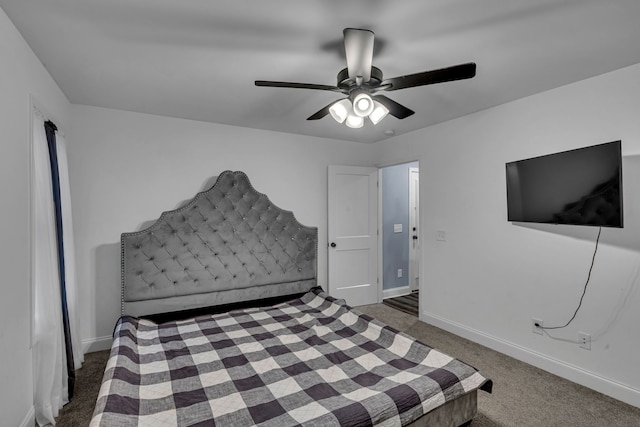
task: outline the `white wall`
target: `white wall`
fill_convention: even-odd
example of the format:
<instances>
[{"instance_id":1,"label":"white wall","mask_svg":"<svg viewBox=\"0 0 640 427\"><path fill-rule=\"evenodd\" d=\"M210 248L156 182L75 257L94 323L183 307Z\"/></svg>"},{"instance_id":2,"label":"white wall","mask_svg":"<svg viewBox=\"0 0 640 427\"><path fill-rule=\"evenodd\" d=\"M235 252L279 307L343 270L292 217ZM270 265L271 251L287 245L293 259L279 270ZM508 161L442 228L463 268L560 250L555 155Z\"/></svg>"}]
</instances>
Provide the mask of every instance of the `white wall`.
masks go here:
<instances>
[{"instance_id":1,"label":"white wall","mask_svg":"<svg viewBox=\"0 0 640 427\"><path fill-rule=\"evenodd\" d=\"M246 172L257 190L268 195L275 204L294 213L302 224L319 227L319 285L326 286L327 248L327 165L334 164L371 165L371 148L363 144L248 129L92 107L73 105L68 151L76 243L78 281L81 285L82 314L82 337L92 350L109 346L113 327L120 313L120 233L137 230L159 217L162 211L174 209L213 183L212 179L225 170L241 170Z\"/></svg>"},{"instance_id":2,"label":"white wall","mask_svg":"<svg viewBox=\"0 0 640 427\"><path fill-rule=\"evenodd\" d=\"M32 358L30 338L31 330L29 221L30 125L30 95L34 97L42 107L53 114L59 128L64 129L68 121L70 104L3 11L0 9L0 101L0 128L2 132L0 147L0 197L2 204L0 231L2 242L0 249L0 270L3 278L0 287L0 404L0 426L12 426L33 423L33 397Z\"/></svg>"},{"instance_id":3,"label":"white wall","mask_svg":"<svg viewBox=\"0 0 640 427\"><path fill-rule=\"evenodd\" d=\"M457 333L640 407L640 370L637 365L640 352L640 278L640 64L630 67L375 144L376 158L381 165L419 159L421 171L420 195L422 224L421 319ZM622 139L625 229L603 229L594 269L585 300L575 321L565 329L549 333L554 336L577 340L578 331L590 333L593 339L591 351L580 349L577 345L532 334L532 317L541 318L547 326L564 324L576 309L588 272L598 229L593 227L513 224L506 220L505 162L611 141ZM436 230L446 230L448 241L438 242L435 238Z\"/></svg>"}]
</instances>

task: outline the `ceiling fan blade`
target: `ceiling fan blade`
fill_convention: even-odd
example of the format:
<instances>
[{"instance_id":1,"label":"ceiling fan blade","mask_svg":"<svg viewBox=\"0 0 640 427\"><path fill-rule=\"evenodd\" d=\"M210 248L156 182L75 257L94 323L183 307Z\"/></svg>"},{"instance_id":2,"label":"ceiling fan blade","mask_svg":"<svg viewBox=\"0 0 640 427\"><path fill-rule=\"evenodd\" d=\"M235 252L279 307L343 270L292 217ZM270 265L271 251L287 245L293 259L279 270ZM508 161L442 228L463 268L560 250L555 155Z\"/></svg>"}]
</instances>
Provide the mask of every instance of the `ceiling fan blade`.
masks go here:
<instances>
[{"instance_id":1,"label":"ceiling fan blade","mask_svg":"<svg viewBox=\"0 0 640 427\"><path fill-rule=\"evenodd\" d=\"M342 92L344 90L335 86L315 84L285 82L273 81L255 80L255 86L270 87L295 88L331 91Z\"/></svg>"},{"instance_id":2,"label":"ceiling fan blade","mask_svg":"<svg viewBox=\"0 0 640 427\"><path fill-rule=\"evenodd\" d=\"M476 64L472 62L435 70L428 71L386 79L380 85L391 85L385 90L390 91L425 85L440 83L471 78L475 76L476 72Z\"/></svg>"},{"instance_id":3,"label":"ceiling fan blade","mask_svg":"<svg viewBox=\"0 0 640 427\"><path fill-rule=\"evenodd\" d=\"M362 77L363 82L369 82L371 75L371 70L373 57L374 37L374 33L370 30L347 28L343 30L344 38L344 42L347 66L349 77L355 81L357 77Z\"/></svg>"},{"instance_id":4,"label":"ceiling fan blade","mask_svg":"<svg viewBox=\"0 0 640 427\"><path fill-rule=\"evenodd\" d=\"M329 114L330 109L335 103L341 101L339 100L332 102L315 113L306 119L309 120L318 120L324 117Z\"/></svg>"},{"instance_id":5,"label":"ceiling fan blade","mask_svg":"<svg viewBox=\"0 0 640 427\"><path fill-rule=\"evenodd\" d=\"M376 95L371 97L382 104L388 109L390 114L399 119L404 119L414 114L415 112L383 95Z\"/></svg>"}]
</instances>

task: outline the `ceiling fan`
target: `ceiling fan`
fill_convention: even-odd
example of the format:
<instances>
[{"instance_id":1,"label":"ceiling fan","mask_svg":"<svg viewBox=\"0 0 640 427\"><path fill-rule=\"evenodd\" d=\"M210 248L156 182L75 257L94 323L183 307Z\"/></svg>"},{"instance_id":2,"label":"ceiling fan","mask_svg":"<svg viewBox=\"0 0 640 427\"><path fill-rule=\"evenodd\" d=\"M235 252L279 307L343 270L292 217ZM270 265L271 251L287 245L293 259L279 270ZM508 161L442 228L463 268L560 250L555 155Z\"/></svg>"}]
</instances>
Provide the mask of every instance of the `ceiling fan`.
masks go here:
<instances>
[{"instance_id":1,"label":"ceiling fan","mask_svg":"<svg viewBox=\"0 0 640 427\"><path fill-rule=\"evenodd\" d=\"M378 123L388 114L400 119L409 117L416 112L379 93L385 91L392 91L414 87L471 78L475 76L476 64L471 62L439 69L385 79L380 69L372 65L375 34L371 30L348 28L343 30L347 67L338 73L336 86L302 83L256 80L255 86L298 88L339 92L348 96L331 103L310 116L306 120L318 120L329 114L337 121L353 128L361 128L364 124L364 118L368 117L374 125Z\"/></svg>"}]
</instances>

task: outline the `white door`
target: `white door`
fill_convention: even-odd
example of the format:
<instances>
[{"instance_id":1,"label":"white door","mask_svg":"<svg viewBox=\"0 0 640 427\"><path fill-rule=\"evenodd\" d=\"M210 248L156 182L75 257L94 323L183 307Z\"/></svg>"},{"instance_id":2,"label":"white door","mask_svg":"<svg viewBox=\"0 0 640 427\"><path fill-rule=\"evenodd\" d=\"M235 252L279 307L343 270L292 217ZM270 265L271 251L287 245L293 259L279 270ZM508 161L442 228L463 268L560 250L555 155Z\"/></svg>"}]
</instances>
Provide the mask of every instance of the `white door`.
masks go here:
<instances>
[{"instance_id":1,"label":"white door","mask_svg":"<svg viewBox=\"0 0 640 427\"><path fill-rule=\"evenodd\" d=\"M328 293L334 297L345 299L348 305L355 306L378 303L377 255L377 225L378 195L377 190L378 168L346 166L329 166L328 173Z\"/></svg>"},{"instance_id":2,"label":"white door","mask_svg":"<svg viewBox=\"0 0 640 427\"><path fill-rule=\"evenodd\" d=\"M410 246L409 251L409 286L412 292L419 290L419 274L420 254L419 225L419 168L409 168L409 229L410 227L409 242Z\"/></svg>"}]
</instances>

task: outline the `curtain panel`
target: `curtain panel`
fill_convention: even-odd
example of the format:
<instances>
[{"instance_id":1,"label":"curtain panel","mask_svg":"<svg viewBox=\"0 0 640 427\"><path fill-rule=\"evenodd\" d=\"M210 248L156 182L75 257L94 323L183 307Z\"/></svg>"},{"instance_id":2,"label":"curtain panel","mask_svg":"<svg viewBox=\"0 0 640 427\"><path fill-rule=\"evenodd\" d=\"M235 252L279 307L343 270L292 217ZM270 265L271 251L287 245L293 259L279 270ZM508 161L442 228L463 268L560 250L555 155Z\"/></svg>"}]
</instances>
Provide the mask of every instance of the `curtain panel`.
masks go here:
<instances>
[{"instance_id":1,"label":"curtain panel","mask_svg":"<svg viewBox=\"0 0 640 427\"><path fill-rule=\"evenodd\" d=\"M54 423L61 407L68 402L73 389L75 370L80 367L83 360L82 345L79 337L77 317L77 292L74 261L70 195L65 142L60 134L56 140L56 127L50 122L46 123L43 114L36 110L33 116L32 143L32 225L32 268L34 309L33 318L33 346L34 400L36 422L42 426Z\"/></svg>"}]
</instances>

